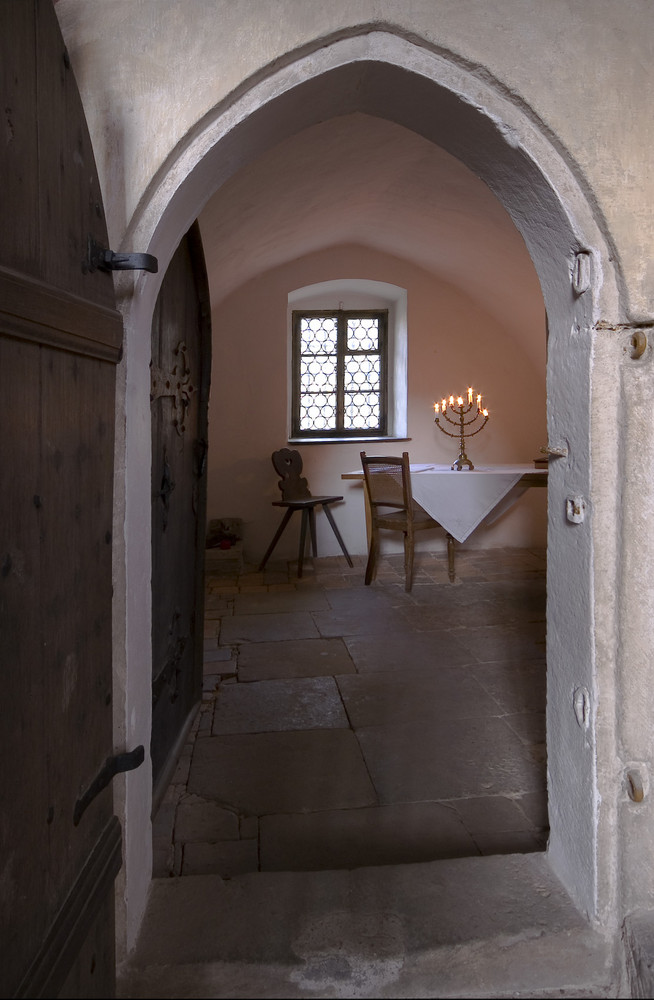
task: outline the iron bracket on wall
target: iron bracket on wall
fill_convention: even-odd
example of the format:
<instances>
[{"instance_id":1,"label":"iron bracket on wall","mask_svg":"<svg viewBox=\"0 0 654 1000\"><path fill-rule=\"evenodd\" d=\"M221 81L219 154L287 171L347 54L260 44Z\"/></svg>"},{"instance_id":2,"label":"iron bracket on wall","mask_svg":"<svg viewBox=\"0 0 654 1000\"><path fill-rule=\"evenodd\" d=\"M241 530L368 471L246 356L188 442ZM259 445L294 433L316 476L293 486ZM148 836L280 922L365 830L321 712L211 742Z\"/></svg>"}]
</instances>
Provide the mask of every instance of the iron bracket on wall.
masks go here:
<instances>
[{"instance_id":1,"label":"iron bracket on wall","mask_svg":"<svg viewBox=\"0 0 654 1000\"><path fill-rule=\"evenodd\" d=\"M107 249L96 242L93 238L89 237L88 244L88 256L83 269L90 272L97 270L107 271L122 270L145 270L151 273L158 273L158 259L152 255L144 253L118 253Z\"/></svg>"}]
</instances>

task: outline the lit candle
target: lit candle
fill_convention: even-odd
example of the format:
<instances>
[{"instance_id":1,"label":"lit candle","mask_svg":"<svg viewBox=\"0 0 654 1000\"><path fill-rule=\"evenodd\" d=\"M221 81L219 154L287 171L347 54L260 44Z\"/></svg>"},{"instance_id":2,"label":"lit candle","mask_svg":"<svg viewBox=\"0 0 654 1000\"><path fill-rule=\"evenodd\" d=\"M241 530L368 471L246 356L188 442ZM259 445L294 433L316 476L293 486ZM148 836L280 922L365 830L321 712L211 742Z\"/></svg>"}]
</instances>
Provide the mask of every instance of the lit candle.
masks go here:
<instances>
[{"instance_id":1,"label":"lit candle","mask_svg":"<svg viewBox=\"0 0 654 1000\"><path fill-rule=\"evenodd\" d=\"M472 405L473 399L473 389L472 387L468 387L468 403Z\"/></svg>"},{"instance_id":2,"label":"lit candle","mask_svg":"<svg viewBox=\"0 0 654 1000\"><path fill-rule=\"evenodd\" d=\"M483 412L483 415L486 419L489 415L489 413L488 409L484 408L482 412Z\"/></svg>"},{"instance_id":3,"label":"lit candle","mask_svg":"<svg viewBox=\"0 0 654 1000\"><path fill-rule=\"evenodd\" d=\"M439 405L436 401L434 404L434 412L436 416L439 412Z\"/></svg>"},{"instance_id":4,"label":"lit candle","mask_svg":"<svg viewBox=\"0 0 654 1000\"><path fill-rule=\"evenodd\" d=\"M459 406L463 406L463 399L460 395L457 399L457 405Z\"/></svg>"},{"instance_id":5,"label":"lit candle","mask_svg":"<svg viewBox=\"0 0 654 1000\"><path fill-rule=\"evenodd\" d=\"M478 412L481 412L481 402L482 398L481 394L477 394L477 406Z\"/></svg>"},{"instance_id":6,"label":"lit candle","mask_svg":"<svg viewBox=\"0 0 654 1000\"><path fill-rule=\"evenodd\" d=\"M445 413L447 404L447 400L444 398L443 397L441 405L442 409L442 412Z\"/></svg>"},{"instance_id":7,"label":"lit candle","mask_svg":"<svg viewBox=\"0 0 654 1000\"><path fill-rule=\"evenodd\" d=\"M454 397L451 395L449 399L449 404L450 406L454 406Z\"/></svg>"}]
</instances>

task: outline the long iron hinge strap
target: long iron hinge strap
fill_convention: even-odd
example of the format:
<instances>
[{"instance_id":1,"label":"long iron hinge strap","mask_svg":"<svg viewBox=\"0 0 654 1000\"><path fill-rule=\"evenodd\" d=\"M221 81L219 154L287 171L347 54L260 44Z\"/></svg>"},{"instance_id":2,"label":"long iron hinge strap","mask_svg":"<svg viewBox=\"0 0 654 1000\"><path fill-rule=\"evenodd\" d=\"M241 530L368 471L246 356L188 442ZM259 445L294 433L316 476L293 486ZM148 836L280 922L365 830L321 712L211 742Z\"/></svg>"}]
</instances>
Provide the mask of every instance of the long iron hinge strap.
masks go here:
<instances>
[{"instance_id":1,"label":"long iron hinge strap","mask_svg":"<svg viewBox=\"0 0 654 1000\"><path fill-rule=\"evenodd\" d=\"M74 808L73 821L75 826L77 826L85 810L92 801L109 783L116 774L135 769L144 762L144 745L139 745L134 750L107 758L103 766L84 793L77 801Z\"/></svg>"}]
</instances>

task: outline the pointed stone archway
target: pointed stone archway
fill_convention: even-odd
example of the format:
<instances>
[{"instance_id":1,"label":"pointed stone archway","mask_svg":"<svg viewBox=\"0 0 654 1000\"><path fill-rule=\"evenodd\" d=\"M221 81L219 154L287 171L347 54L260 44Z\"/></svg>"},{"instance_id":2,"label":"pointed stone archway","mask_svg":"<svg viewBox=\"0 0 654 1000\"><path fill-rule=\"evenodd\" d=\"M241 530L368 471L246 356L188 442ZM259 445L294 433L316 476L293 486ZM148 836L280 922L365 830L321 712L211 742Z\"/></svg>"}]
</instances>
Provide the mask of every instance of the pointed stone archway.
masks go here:
<instances>
[{"instance_id":1,"label":"pointed stone archway","mask_svg":"<svg viewBox=\"0 0 654 1000\"><path fill-rule=\"evenodd\" d=\"M591 497L591 371L596 321L619 322L622 306L619 273L606 228L573 165L530 111L505 92L498 82L442 53L388 31L368 30L354 36L332 38L289 58L228 103L218 107L170 156L146 193L123 241L158 255L162 275L178 243L210 195L243 166L278 141L328 117L358 111L390 119L413 130L450 152L483 179L504 205L524 239L538 273L548 315L548 429L550 446L562 453L551 465L549 494L548 593L548 739L551 837L547 860L581 910L600 923L614 910L617 887L614 865L603 848L605 826L614 822L614 804L602 805L597 762L612 752L614 735L609 726L596 729L598 687L594 626L594 522L590 504L581 523L570 519L569 499ZM148 595L140 585L150 558L143 541L143 511L147 509L149 457L140 434L149 405L147 372L150 323L159 285L154 280L130 286L126 278L124 301L127 349L122 396L125 434L118 457L118 516L123 517L124 602L132 610L119 644L123 651L116 668L124 686L125 712L141 729L149 726L149 701L139 664L150 661ZM147 889L142 873L148 869L144 838L136 833L147 821L147 790L134 781L127 792L126 880L133 900L143 900ZM126 917L128 942L137 927L142 905L135 901Z\"/></svg>"}]
</instances>

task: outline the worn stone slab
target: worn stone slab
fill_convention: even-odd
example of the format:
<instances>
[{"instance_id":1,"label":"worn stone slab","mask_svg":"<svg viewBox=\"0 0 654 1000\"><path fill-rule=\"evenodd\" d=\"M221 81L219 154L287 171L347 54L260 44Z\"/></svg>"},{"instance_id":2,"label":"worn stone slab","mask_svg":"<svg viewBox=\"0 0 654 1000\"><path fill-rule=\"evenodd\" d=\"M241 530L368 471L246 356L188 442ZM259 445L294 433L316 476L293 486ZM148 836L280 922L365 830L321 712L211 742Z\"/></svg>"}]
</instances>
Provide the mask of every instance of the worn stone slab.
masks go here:
<instances>
[{"instance_id":1,"label":"worn stone slab","mask_svg":"<svg viewBox=\"0 0 654 1000\"><path fill-rule=\"evenodd\" d=\"M476 839L478 833L497 835L509 832L528 831L534 832L537 827L530 815L521 808L522 797L511 798L501 795L484 795L452 800L449 804L461 819L469 833ZM547 798L545 790L528 794L538 796L543 805L547 814Z\"/></svg>"},{"instance_id":2,"label":"worn stone slab","mask_svg":"<svg viewBox=\"0 0 654 1000\"><path fill-rule=\"evenodd\" d=\"M234 615L255 614L274 614L329 610L330 605L322 589L315 588L310 590L295 589L275 592L266 591L254 593L243 593L234 598Z\"/></svg>"},{"instance_id":3,"label":"worn stone slab","mask_svg":"<svg viewBox=\"0 0 654 1000\"><path fill-rule=\"evenodd\" d=\"M251 642L312 638L319 638L320 634L309 612L296 612L279 614L259 614L237 615L223 620L220 641L222 645L226 645Z\"/></svg>"},{"instance_id":4,"label":"worn stone slab","mask_svg":"<svg viewBox=\"0 0 654 1000\"><path fill-rule=\"evenodd\" d=\"M525 792L516 800L533 826L537 829L547 829L549 825L548 805L547 795L540 792Z\"/></svg>"},{"instance_id":5,"label":"worn stone slab","mask_svg":"<svg viewBox=\"0 0 654 1000\"><path fill-rule=\"evenodd\" d=\"M364 612L354 607L333 611L315 612L312 617L319 632L323 637L372 634L373 635L390 635L408 631L407 626L402 617L402 613L399 609L382 607L375 610L370 609Z\"/></svg>"},{"instance_id":6,"label":"worn stone slab","mask_svg":"<svg viewBox=\"0 0 654 1000\"><path fill-rule=\"evenodd\" d=\"M335 681L330 677L269 680L226 686L220 689L214 711L213 735L231 733L252 733L314 729L349 728L349 723Z\"/></svg>"},{"instance_id":7,"label":"worn stone slab","mask_svg":"<svg viewBox=\"0 0 654 1000\"><path fill-rule=\"evenodd\" d=\"M440 803L412 803L399 806L329 811L300 815L264 816L260 821L260 851L262 871L317 870L414 863L446 858L478 855L479 851L455 810Z\"/></svg>"},{"instance_id":8,"label":"worn stone slab","mask_svg":"<svg viewBox=\"0 0 654 1000\"><path fill-rule=\"evenodd\" d=\"M253 681L280 678L324 676L355 672L355 667L346 646L341 638L331 639L310 639L255 643L240 646L238 661L238 675L240 681Z\"/></svg>"},{"instance_id":9,"label":"worn stone slab","mask_svg":"<svg viewBox=\"0 0 654 1000\"><path fill-rule=\"evenodd\" d=\"M460 643L482 663L504 660L528 660L545 659L545 622L520 626L498 625L467 629L461 632Z\"/></svg>"},{"instance_id":10,"label":"worn stone slab","mask_svg":"<svg viewBox=\"0 0 654 1000\"><path fill-rule=\"evenodd\" d=\"M500 718L476 719L473 725L465 721L446 720L437 725L420 721L403 724L365 727L357 730L357 735L376 790L382 804L458 798L483 793L503 794L537 790L545 786L544 767L536 763L521 742Z\"/></svg>"},{"instance_id":11,"label":"worn stone slab","mask_svg":"<svg viewBox=\"0 0 654 1000\"><path fill-rule=\"evenodd\" d=\"M328 588L323 592L332 610L336 612L349 611L356 609L364 613L368 611L375 613L385 608L394 607L398 602L403 600L404 590L387 588L382 590L363 585L351 586L348 590Z\"/></svg>"},{"instance_id":12,"label":"worn stone slab","mask_svg":"<svg viewBox=\"0 0 654 1000\"><path fill-rule=\"evenodd\" d=\"M228 735L206 738L196 743L187 790L204 798L213 799L241 812L256 815L287 812L300 812L374 805L377 800L356 738L350 730L322 730L284 733L264 733L253 735Z\"/></svg>"},{"instance_id":13,"label":"worn stone slab","mask_svg":"<svg viewBox=\"0 0 654 1000\"><path fill-rule=\"evenodd\" d=\"M546 664L542 662L517 661L513 660L488 663L473 668L474 675L482 686L495 700L500 706L504 714L511 717L514 725L518 724L515 717L523 713L543 713L546 705Z\"/></svg>"},{"instance_id":14,"label":"worn stone slab","mask_svg":"<svg viewBox=\"0 0 654 1000\"><path fill-rule=\"evenodd\" d=\"M204 664L212 664L218 662L222 662L229 661L232 656L232 651L228 648L213 648L204 650L203 660Z\"/></svg>"},{"instance_id":15,"label":"worn stone slab","mask_svg":"<svg viewBox=\"0 0 654 1000\"><path fill-rule=\"evenodd\" d=\"M487 833L480 831L474 835L474 841L482 855L515 854L545 851L547 847L547 833L539 831L508 831L501 833Z\"/></svg>"},{"instance_id":16,"label":"worn stone slab","mask_svg":"<svg viewBox=\"0 0 654 1000\"><path fill-rule=\"evenodd\" d=\"M536 610L529 612L522 610L520 606L495 595L491 583L468 585L448 589L442 588L438 599L428 600L424 588L416 596L416 605L403 607L404 620L410 625L422 631L445 628L476 629L482 626L507 625L521 625L525 621L539 620L540 615Z\"/></svg>"},{"instance_id":17,"label":"worn stone slab","mask_svg":"<svg viewBox=\"0 0 654 1000\"><path fill-rule=\"evenodd\" d=\"M545 744L546 738L546 719L544 710L539 712L526 712L513 714L509 714L504 716L505 721L518 736L526 743L538 743Z\"/></svg>"},{"instance_id":18,"label":"worn stone slab","mask_svg":"<svg viewBox=\"0 0 654 1000\"><path fill-rule=\"evenodd\" d=\"M403 628L398 634L381 636L373 635L346 636L343 640L357 668L360 673L401 670L406 673L428 672L438 668L442 665L461 665L473 663L477 660L461 644L455 634L445 630L418 632Z\"/></svg>"},{"instance_id":19,"label":"worn stone slab","mask_svg":"<svg viewBox=\"0 0 654 1000\"><path fill-rule=\"evenodd\" d=\"M349 718L354 728L388 724L394 725L412 721L431 721L435 726L448 719L477 718L501 714L497 703L484 689L474 676L462 669L439 666L428 673L407 674L400 670L359 675L346 675L337 680Z\"/></svg>"},{"instance_id":20,"label":"worn stone slab","mask_svg":"<svg viewBox=\"0 0 654 1000\"><path fill-rule=\"evenodd\" d=\"M217 874L226 878L258 871L258 844L256 839L216 843L187 843L184 848L182 876Z\"/></svg>"},{"instance_id":21,"label":"worn stone slab","mask_svg":"<svg viewBox=\"0 0 654 1000\"><path fill-rule=\"evenodd\" d=\"M175 822L174 834L176 842L213 842L239 839L239 818L236 813L223 808L217 802L209 801L188 794L178 805Z\"/></svg>"}]
</instances>

